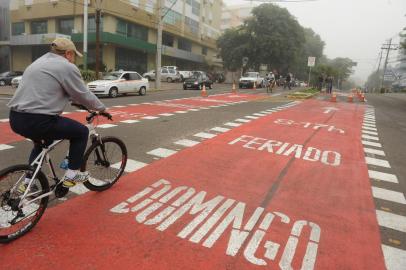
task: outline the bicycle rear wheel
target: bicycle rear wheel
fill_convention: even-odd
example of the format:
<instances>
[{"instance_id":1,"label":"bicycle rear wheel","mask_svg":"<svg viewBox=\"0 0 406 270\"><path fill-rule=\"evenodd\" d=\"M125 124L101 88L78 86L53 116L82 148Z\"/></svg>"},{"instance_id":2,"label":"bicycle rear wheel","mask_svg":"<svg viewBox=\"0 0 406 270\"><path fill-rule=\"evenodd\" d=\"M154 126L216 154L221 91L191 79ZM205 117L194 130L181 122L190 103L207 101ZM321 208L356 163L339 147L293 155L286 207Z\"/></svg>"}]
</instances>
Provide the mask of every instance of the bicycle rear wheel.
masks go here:
<instances>
[{"instance_id":1,"label":"bicycle rear wheel","mask_svg":"<svg viewBox=\"0 0 406 270\"><path fill-rule=\"evenodd\" d=\"M92 144L85 153L81 171L89 171L89 180L83 184L89 189L93 191L103 191L111 187L120 178L124 171L127 161L127 150L125 144L119 139L115 137L105 137L100 140L103 142L98 141Z\"/></svg>"},{"instance_id":2,"label":"bicycle rear wheel","mask_svg":"<svg viewBox=\"0 0 406 270\"><path fill-rule=\"evenodd\" d=\"M49 184L44 174L40 170L33 181L25 198L22 198L25 191L28 187L24 182L25 177L30 178L34 173L34 168L28 165L16 165L5 169L0 172L0 243L8 243L22 236L31 230L39 220L47 207L48 201L48 197L36 200L37 197L49 191ZM35 200L35 201L21 207L18 206L22 200L27 203L30 201Z\"/></svg>"}]
</instances>

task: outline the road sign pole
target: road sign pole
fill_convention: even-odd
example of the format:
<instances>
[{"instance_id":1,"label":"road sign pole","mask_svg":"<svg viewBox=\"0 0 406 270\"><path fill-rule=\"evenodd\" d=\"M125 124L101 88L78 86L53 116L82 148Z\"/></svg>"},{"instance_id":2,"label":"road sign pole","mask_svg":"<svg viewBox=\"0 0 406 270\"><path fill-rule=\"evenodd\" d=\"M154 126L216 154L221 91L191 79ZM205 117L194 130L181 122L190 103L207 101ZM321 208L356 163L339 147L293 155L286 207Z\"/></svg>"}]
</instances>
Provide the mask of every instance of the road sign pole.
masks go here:
<instances>
[{"instance_id":1,"label":"road sign pole","mask_svg":"<svg viewBox=\"0 0 406 270\"><path fill-rule=\"evenodd\" d=\"M310 88L310 85L311 73L312 67L310 67L308 79L308 85Z\"/></svg>"}]
</instances>

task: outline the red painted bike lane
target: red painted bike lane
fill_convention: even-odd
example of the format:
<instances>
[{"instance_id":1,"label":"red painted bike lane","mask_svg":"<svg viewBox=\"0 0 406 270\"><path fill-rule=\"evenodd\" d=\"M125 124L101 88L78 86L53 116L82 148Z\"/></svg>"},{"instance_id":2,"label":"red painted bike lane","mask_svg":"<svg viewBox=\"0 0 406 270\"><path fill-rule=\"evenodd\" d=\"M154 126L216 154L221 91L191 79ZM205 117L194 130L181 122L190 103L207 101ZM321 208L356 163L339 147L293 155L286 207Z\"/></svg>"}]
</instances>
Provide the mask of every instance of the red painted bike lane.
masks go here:
<instances>
[{"instance_id":1,"label":"red painted bike lane","mask_svg":"<svg viewBox=\"0 0 406 270\"><path fill-rule=\"evenodd\" d=\"M328 102L308 101L293 108L261 118L165 159L161 160L125 177L112 189L103 193L89 193L47 210L43 218L33 231L21 239L0 248L0 266L28 269L34 265L38 269L109 269L113 266L117 269L385 269L372 196L360 138L363 106L339 104L332 109Z\"/></svg>"},{"instance_id":2,"label":"red painted bike lane","mask_svg":"<svg viewBox=\"0 0 406 270\"><path fill-rule=\"evenodd\" d=\"M110 121L104 118L99 118L97 125L108 124L112 124L127 120L139 120L147 116L157 116L160 114L169 113L173 113L177 111L184 111L195 108L219 105L232 102L249 101L267 97L262 95L242 94L222 94L220 95L216 95L205 98L192 98L177 100L169 100L160 102L145 104L141 104L125 106L121 108L117 107L112 107L108 110L113 116L113 121ZM0 123L0 130L2 130L0 137L0 144L7 144L21 141L25 139L12 131L8 122L6 123ZM85 123L86 112L74 112L63 115L80 122Z\"/></svg>"}]
</instances>

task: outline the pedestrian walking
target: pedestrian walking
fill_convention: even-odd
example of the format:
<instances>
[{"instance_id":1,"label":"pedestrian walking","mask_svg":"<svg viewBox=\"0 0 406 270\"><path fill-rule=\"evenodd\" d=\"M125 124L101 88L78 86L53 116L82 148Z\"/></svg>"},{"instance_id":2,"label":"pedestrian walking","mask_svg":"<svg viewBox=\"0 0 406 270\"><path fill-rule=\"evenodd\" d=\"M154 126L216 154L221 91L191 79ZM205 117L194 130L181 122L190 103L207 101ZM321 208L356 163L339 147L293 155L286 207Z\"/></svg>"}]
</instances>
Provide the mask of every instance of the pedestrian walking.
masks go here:
<instances>
[{"instance_id":1,"label":"pedestrian walking","mask_svg":"<svg viewBox=\"0 0 406 270\"><path fill-rule=\"evenodd\" d=\"M291 74L289 73L287 73L285 80L284 88L285 90L287 86L288 87L290 91L291 89Z\"/></svg>"},{"instance_id":2,"label":"pedestrian walking","mask_svg":"<svg viewBox=\"0 0 406 270\"><path fill-rule=\"evenodd\" d=\"M327 93L331 94L332 93L333 83L333 78L332 76L328 76L326 80L326 85Z\"/></svg>"},{"instance_id":3,"label":"pedestrian walking","mask_svg":"<svg viewBox=\"0 0 406 270\"><path fill-rule=\"evenodd\" d=\"M318 89L321 93L323 86L324 78L323 74L320 74L318 78Z\"/></svg>"}]
</instances>

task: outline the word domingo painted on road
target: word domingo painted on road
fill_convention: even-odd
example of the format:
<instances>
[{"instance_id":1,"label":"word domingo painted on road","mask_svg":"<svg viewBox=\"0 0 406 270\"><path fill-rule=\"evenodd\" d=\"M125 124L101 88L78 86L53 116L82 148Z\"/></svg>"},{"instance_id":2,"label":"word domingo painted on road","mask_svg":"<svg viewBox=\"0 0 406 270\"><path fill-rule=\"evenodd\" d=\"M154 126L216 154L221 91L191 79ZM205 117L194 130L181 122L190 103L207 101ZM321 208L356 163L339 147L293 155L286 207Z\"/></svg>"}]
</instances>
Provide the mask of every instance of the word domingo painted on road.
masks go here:
<instances>
[{"instance_id":1,"label":"word domingo painted on road","mask_svg":"<svg viewBox=\"0 0 406 270\"><path fill-rule=\"evenodd\" d=\"M341 163L341 156L338 152L332 151L323 151L313 147L304 147L303 145L297 144L285 143L280 141L250 136L248 135L242 135L242 136L228 143L232 145L239 143L241 143L244 148L261 151L266 151L273 154L280 155L289 156L294 155L295 158L313 162L320 162L326 165L335 166L339 166Z\"/></svg>"},{"instance_id":2,"label":"word domingo painted on road","mask_svg":"<svg viewBox=\"0 0 406 270\"><path fill-rule=\"evenodd\" d=\"M222 196L206 199L208 193L204 191L197 192L194 188L183 186L172 187L169 181L161 179L133 196L113 207L110 211L117 214L123 214L136 213L135 222L149 226L153 226L160 231L165 231L177 222L175 228L181 228L176 236L194 243L199 243L207 248L212 248L225 232L231 230L225 250L226 254L234 257L241 253L248 262L261 266L265 266L272 261L279 264L280 269L293 269L292 262L297 262L301 264L300 269L307 270L314 269L321 232L320 228L317 224L304 220L293 221L285 214L278 212L265 212L265 208L259 207L248 216L246 212L246 204ZM272 232L278 232L279 239L283 239L283 243L277 243L269 239ZM184 226L180 227L181 220L190 220L192 215L193 220ZM284 250L279 248L284 245ZM278 255L279 261L275 261Z\"/></svg>"},{"instance_id":3,"label":"word domingo painted on road","mask_svg":"<svg viewBox=\"0 0 406 270\"><path fill-rule=\"evenodd\" d=\"M328 132L336 132L342 134L343 134L346 132L342 129L337 128L334 126L328 125L315 123L305 122L295 122L294 120L282 119L278 119L273 122L276 124L277 124L289 126L299 126L305 128L310 128L316 130L320 129L322 128L327 129Z\"/></svg>"}]
</instances>

